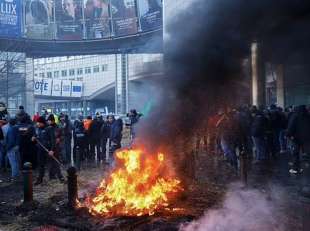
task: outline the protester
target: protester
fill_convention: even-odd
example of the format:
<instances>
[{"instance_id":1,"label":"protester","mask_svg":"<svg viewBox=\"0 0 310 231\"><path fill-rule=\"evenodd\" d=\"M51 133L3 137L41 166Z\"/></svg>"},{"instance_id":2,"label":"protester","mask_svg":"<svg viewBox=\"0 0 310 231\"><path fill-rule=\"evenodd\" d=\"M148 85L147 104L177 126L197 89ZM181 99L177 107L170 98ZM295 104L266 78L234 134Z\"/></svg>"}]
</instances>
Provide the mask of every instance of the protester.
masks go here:
<instances>
[{"instance_id":1,"label":"protester","mask_svg":"<svg viewBox=\"0 0 310 231\"><path fill-rule=\"evenodd\" d=\"M86 134L83 122L83 117L81 114L78 118L78 120L75 120L73 127L73 136L74 142L73 155L75 166L76 166L79 171L81 167L81 163L85 157L86 153Z\"/></svg>"},{"instance_id":2,"label":"protester","mask_svg":"<svg viewBox=\"0 0 310 231\"><path fill-rule=\"evenodd\" d=\"M293 167L294 168L290 169L290 173L295 174L301 173L303 171L300 167L300 154L302 150L306 152L306 153L310 153L310 116L308 111L307 110L305 105L303 105L298 107L297 111L291 117L289 121L288 127L287 136L290 139L292 147L291 146L291 151L293 158Z\"/></svg>"},{"instance_id":3,"label":"protester","mask_svg":"<svg viewBox=\"0 0 310 231\"><path fill-rule=\"evenodd\" d=\"M108 118L108 122L110 125L110 134L109 138L110 142L110 148L109 152L110 154L109 156L110 164L112 164L114 160L113 157L114 152L121 147L122 134L123 124L121 119L116 120L114 116L113 115L109 115Z\"/></svg>"},{"instance_id":4,"label":"protester","mask_svg":"<svg viewBox=\"0 0 310 231\"><path fill-rule=\"evenodd\" d=\"M100 130L100 136L101 142L100 140L101 146L102 154L98 160L99 162L104 161L107 149L106 151L106 149L108 140L110 136L110 131L111 123L108 122L108 116L105 121L104 120Z\"/></svg>"},{"instance_id":5,"label":"protester","mask_svg":"<svg viewBox=\"0 0 310 231\"><path fill-rule=\"evenodd\" d=\"M19 139L18 130L16 126L16 120L15 118L11 118L9 122L9 125L6 137L6 145L7 155L11 168L11 180L13 181L17 180L17 179L20 174L19 169L20 169L19 150Z\"/></svg>"},{"instance_id":6,"label":"protester","mask_svg":"<svg viewBox=\"0 0 310 231\"><path fill-rule=\"evenodd\" d=\"M100 136L97 134L100 134L101 124L99 116L99 114L97 114L95 118L92 121L89 126L88 133L89 142L90 146L90 158L92 162L95 158L95 151L97 154L97 160L99 155L100 156L101 156L100 143Z\"/></svg>"},{"instance_id":7,"label":"protester","mask_svg":"<svg viewBox=\"0 0 310 231\"><path fill-rule=\"evenodd\" d=\"M62 150L63 156L63 160L65 164L70 164L71 162L71 150L72 132L72 126L70 121L68 115L61 115L60 120L60 127L62 128L63 138L63 146Z\"/></svg>"}]
</instances>

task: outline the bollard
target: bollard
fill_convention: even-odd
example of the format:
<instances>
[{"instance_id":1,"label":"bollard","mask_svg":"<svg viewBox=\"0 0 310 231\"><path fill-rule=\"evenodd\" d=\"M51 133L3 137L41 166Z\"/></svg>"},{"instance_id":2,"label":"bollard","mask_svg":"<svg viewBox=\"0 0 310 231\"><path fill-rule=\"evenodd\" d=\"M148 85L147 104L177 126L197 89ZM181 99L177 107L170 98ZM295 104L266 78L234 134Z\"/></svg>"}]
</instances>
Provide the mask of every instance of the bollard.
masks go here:
<instances>
[{"instance_id":1,"label":"bollard","mask_svg":"<svg viewBox=\"0 0 310 231\"><path fill-rule=\"evenodd\" d=\"M246 154L243 150L240 154L240 172L241 180L245 187L246 186L247 186L247 159Z\"/></svg>"},{"instance_id":2,"label":"bollard","mask_svg":"<svg viewBox=\"0 0 310 231\"><path fill-rule=\"evenodd\" d=\"M32 164L28 162L26 162L23 167L24 186L24 203L31 202L33 201L33 188L32 171Z\"/></svg>"},{"instance_id":3,"label":"bollard","mask_svg":"<svg viewBox=\"0 0 310 231\"><path fill-rule=\"evenodd\" d=\"M77 183L77 178L76 169L75 167L71 167L67 169L68 177L67 175L68 183L68 207L72 209L73 209L76 207L77 203L78 192Z\"/></svg>"}]
</instances>

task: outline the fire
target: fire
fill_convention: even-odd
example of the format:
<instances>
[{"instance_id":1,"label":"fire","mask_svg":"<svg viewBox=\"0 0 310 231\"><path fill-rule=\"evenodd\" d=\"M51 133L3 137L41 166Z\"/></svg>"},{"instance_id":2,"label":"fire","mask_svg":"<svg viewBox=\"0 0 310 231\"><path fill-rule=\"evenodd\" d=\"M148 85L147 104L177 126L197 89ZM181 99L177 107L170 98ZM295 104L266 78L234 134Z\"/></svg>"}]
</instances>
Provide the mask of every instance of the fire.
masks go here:
<instances>
[{"instance_id":1,"label":"fire","mask_svg":"<svg viewBox=\"0 0 310 231\"><path fill-rule=\"evenodd\" d=\"M152 215L159 209L167 208L169 205L169 200L178 192L183 189L180 187L181 181L173 177L169 172L165 160L165 156L162 152L154 156L148 155L144 155L143 151L138 149L134 150L130 149L125 149L120 151L116 152L115 156L116 160L116 167L112 172L108 179L101 182L99 187L97 188L95 196L87 200L87 205L90 212L94 215L110 216L117 215L133 216Z\"/></svg>"}]
</instances>

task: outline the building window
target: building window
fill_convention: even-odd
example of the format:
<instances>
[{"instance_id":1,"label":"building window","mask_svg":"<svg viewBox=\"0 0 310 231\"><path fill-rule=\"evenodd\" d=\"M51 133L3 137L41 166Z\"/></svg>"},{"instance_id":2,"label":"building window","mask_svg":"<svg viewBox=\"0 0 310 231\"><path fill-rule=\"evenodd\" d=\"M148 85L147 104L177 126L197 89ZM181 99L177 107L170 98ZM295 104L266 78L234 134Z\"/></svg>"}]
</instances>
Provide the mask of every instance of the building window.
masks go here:
<instances>
[{"instance_id":1,"label":"building window","mask_svg":"<svg viewBox=\"0 0 310 231\"><path fill-rule=\"evenodd\" d=\"M59 71L54 71L54 78L58 78L59 76Z\"/></svg>"},{"instance_id":2,"label":"building window","mask_svg":"<svg viewBox=\"0 0 310 231\"><path fill-rule=\"evenodd\" d=\"M96 73L98 73L100 71L99 66L94 66L93 68L93 72Z\"/></svg>"},{"instance_id":3,"label":"building window","mask_svg":"<svg viewBox=\"0 0 310 231\"><path fill-rule=\"evenodd\" d=\"M77 77L77 79L76 77L77 81L83 81L83 77Z\"/></svg>"},{"instance_id":4,"label":"building window","mask_svg":"<svg viewBox=\"0 0 310 231\"><path fill-rule=\"evenodd\" d=\"M47 72L47 78L52 78L52 72Z\"/></svg>"},{"instance_id":5,"label":"building window","mask_svg":"<svg viewBox=\"0 0 310 231\"><path fill-rule=\"evenodd\" d=\"M33 75L37 77L38 75L39 74L35 74Z\"/></svg>"},{"instance_id":6,"label":"building window","mask_svg":"<svg viewBox=\"0 0 310 231\"><path fill-rule=\"evenodd\" d=\"M69 76L74 76L75 74L75 70L74 69L70 69L69 72Z\"/></svg>"},{"instance_id":7,"label":"building window","mask_svg":"<svg viewBox=\"0 0 310 231\"><path fill-rule=\"evenodd\" d=\"M106 64L102 65L102 72L108 71L108 66L109 65Z\"/></svg>"},{"instance_id":8,"label":"building window","mask_svg":"<svg viewBox=\"0 0 310 231\"><path fill-rule=\"evenodd\" d=\"M83 74L83 70L84 69L80 68L78 69L77 70L77 75L82 75Z\"/></svg>"},{"instance_id":9,"label":"building window","mask_svg":"<svg viewBox=\"0 0 310 231\"><path fill-rule=\"evenodd\" d=\"M62 70L61 73L62 73L62 77L66 77L67 75L67 70Z\"/></svg>"},{"instance_id":10,"label":"building window","mask_svg":"<svg viewBox=\"0 0 310 231\"><path fill-rule=\"evenodd\" d=\"M39 73L39 77L45 78L43 77L45 77L45 73Z\"/></svg>"},{"instance_id":11,"label":"building window","mask_svg":"<svg viewBox=\"0 0 310 231\"><path fill-rule=\"evenodd\" d=\"M90 74L91 72L91 68L90 67L86 67L85 70L85 74Z\"/></svg>"}]
</instances>

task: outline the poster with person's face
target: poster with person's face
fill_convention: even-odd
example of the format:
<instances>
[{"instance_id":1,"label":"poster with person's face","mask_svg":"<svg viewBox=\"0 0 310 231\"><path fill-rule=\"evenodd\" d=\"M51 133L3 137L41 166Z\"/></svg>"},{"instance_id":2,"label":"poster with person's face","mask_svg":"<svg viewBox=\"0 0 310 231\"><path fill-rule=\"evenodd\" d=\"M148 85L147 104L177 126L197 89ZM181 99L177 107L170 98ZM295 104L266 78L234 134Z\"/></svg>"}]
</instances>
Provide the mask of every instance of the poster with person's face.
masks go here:
<instances>
[{"instance_id":1,"label":"poster with person's face","mask_svg":"<svg viewBox=\"0 0 310 231\"><path fill-rule=\"evenodd\" d=\"M22 1L20 0L0 0L0 37L21 37L21 29L22 9Z\"/></svg>"},{"instance_id":2,"label":"poster with person's face","mask_svg":"<svg viewBox=\"0 0 310 231\"><path fill-rule=\"evenodd\" d=\"M113 22L113 27L115 35L116 36L123 36L138 33L137 18L136 5L135 0L111 0L111 7Z\"/></svg>"},{"instance_id":3,"label":"poster with person's face","mask_svg":"<svg viewBox=\"0 0 310 231\"><path fill-rule=\"evenodd\" d=\"M139 3L140 23L142 31L148 31L156 29L162 27L163 22L162 9L162 0L139 0L138 5Z\"/></svg>"},{"instance_id":4,"label":"poster with person's face","mask_svg":"<svg viewBox=\"0 0 310 231\"><path fill-rule=\"evenodd\" d=\"M55 15L57 27L57 39L64 40L81 40L83 37L83 15L82 11L83 5L83 0L57 0L55 3L55 8L56 15Z\"/></svg>"},{"instance_id":5,"label":"poster with person's face","mask_svg":"<svg viewBox=\"0 0 310 231\"><path fill-rule=\"evenodd\" d=\"M84 14L86 29L86 34L88 39L98 39L103 38L110 37L111 33L111 29L110 18L109 12L110 0L84 0Z\"/></svg>"}]
</instances>

